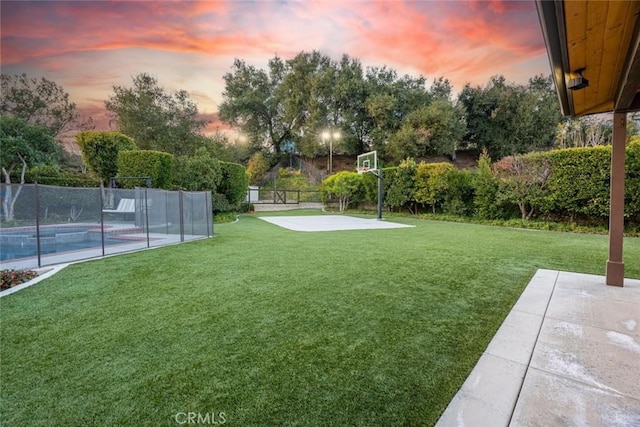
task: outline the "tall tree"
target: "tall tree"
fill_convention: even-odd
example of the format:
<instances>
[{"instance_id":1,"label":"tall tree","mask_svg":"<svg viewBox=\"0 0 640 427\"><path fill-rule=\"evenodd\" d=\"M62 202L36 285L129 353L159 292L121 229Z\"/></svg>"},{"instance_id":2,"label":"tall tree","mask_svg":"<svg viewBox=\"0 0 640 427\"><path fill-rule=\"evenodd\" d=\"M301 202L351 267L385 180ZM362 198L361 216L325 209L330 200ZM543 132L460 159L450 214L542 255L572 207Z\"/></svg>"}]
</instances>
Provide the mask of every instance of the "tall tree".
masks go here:
<instances>
[{"instance_id":1,"label":"tall tree","mask_svg":"<svg viewBox=\"0 0 640 427\"><path fill-rule=\"evenodd\" d=\"M364 105L367 95L366 84L363 77L363 71L361 63L356 59L351 58L347 55L343 55L339 62L331 61L327 56L317 71L311 85L311 94L309 107L310 115L301 132L301 143L305 151L326 152L327 147L321 147L321 136L324 131L340 132L341 137L334 146L334 151L341 151L351 154L361 153L367 145L368 124L366 111Z\"/></svg>"},{"instance_id":2,"label":"tall tree","mask_svg":"<svg viewBox=\"0 0 640 427\"><path fill-rule=\"evenodd\" d=\"M399 78L395 70L384 67L369 67L367 71L367 81L369 89L369 95L366 101L366 109L373 123L371 133L373 141L371 148L384 152L388 143L400 128L405 117L416 109L429 103L431 98L425 86L427 80L421 76L417 78L406 75Z\"/></svg>"},{"instance_id":3,"label":"tall tree","mask_svg":"<svg viewBox=\"0 0 640 427\"><path fill-rule=\"evenodd\" d=\"M283 141L292 136L295 127L297 116L284 116L284 92L279 89L286 74L286 64L277 56L268 61L268 71L255 68L239 59L235 59L232 72L224 75L225 89L223 93L223 101L218 109L222 121L237 127L254 142L261 143L266 143L268 148L277 153Z\"/></svg>"},{"instance_id":4,"label":"tall tree","mask_svg":"<svg viewBox=\"0 0 640 427\"><path fill-rule=\"evenodd\" d=\"M92 118L81 118L75 103L71 102L68 93L60 86L54 82L43 78L39 79L29 78L26 74L12 75L1 74L0 83L2 95L0 99L0 113L9 116L21 119L35 125L45 126L53 137L59 140L73 132L93 129Z\"/></svg>"},{"instance_id":5,"label":"tall tree","mask_svg":"<svg viewBox=\"0 0 640 427\"><path fill-rule=\"evenodd\" d=\"M133 138L140 149L163 151L178 155L193 154L200 145L200 133L209 121L199 118L197 106L190 98L186 91L180 90L172 94L166 92L164 88L160 87L156 78L146 73L142 73L133 77L133 87L113 86L113 93L105 103L107 110L111 112L113 121L116 125L117 130Z\"/></svg>"},{"instance_id":6,"label":"tall tree","mask_svg":"<svg viewBox=\"0 0 640 427\"><path fill-rule=\"evenodd\" d=\"M450 100L452 95L452 88L451 84L449 80L441 76L435 80L429 89L429 93L433 99L443 99Z\"/></svg>"},{"instance_id":7,"label":"tall tree","mask_svg":"<svg viewBox=\"0 0 640 427\"><path fill-rule=\"evenodd\" d=\"M459 102L466 108L467 126L466 141L480 148L486 148L492 156L499 158L504 156L523 153L534 150L549 148L553 146L555 129L561 118L550 77L537 76L531 79L527 85L508 84L502 76L492 77L485 87L466 85L459 95Z\"/></svg>"},{"instance_id":8,"label":"tall tree","mask_svg":"<svg viewBox=\"0 0 640 427\"><path fill-rule=\"evenodd\" d=\"M504 76L492 77L489 83L483 88L479 86L474 87L469 84L465 85L459 96L459 100L466 110L467 124L467 133L464 139L470 144L475 145L480 149L486 149L491 156L501 157L502 148L508 136L508 130L498 126L496 118L500 110L504 105L505 98L509 96Z\"/></svg>"},{"instance_id":9,"label":"tall tree","mask_svg":"<svg viewBox=\"0 0 640 427\"><path fill-rule=\"evenodd\" d=\"M454 106L450 100L439 98L427 105L416 109L407 115L400 130L392 138L388 147L388 153L394 160L399 161L404 158L412 156L424 156L430 154L447 154L455 161L455 151L464 134L466 128L461 111Z\"/></svg>"},{"instance_id":10,"label":"tall tree","mask_svg":"<svg viewBox=\"0 0 640 427\"><path fill-rule=\"evenodd\" d=\"M332 94L334 104L329 106L330 118L330 125L340 128L342 135L343 147L348 154L360 154L369 150L373 142L371 136L372 122L366 110L366 101L370 93L360 61L344 54L340 61L336 66L336 79Z\"/></svg>"}]
</instances>

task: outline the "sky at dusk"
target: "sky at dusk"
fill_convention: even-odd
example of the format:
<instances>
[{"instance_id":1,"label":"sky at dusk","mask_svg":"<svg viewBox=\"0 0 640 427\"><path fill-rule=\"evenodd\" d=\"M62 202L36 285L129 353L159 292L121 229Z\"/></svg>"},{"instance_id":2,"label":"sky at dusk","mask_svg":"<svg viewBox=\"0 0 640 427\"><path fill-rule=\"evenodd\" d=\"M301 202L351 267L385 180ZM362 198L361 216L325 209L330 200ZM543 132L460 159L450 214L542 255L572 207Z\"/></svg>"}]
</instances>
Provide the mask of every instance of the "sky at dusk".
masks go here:
<instances>
[{"instance_id":1,"label":"sky at dusk","mask_svg":"<svg viewBox=\"0 0 640 427\"><path fill-rule=\"evenodd\" d=\"M98 128L105 129L109 126L103 102L113 93L113 85L131 86L132 76L144 72L154 75L168 92L185 89L197 103L200 112L213 122L209 129L224 128L216 118L224 87L223 75L231 71L234 58L239 58L252 65L266 69L268 60L276 55L288 60L300 52L316 50L337 60L344 54L360 59L364 66L388 66L403 74L427 77L429 86L438 76L448 77L457 93L466 83L485 85L491 76L501 74L509 81L523 83L536 74L549 74L550 70L534 1L375 1L371 0L317 1L98 1L21 1L1 0L0 5L0 61L2 74L27 74L31 77L44 77L62 86L83 113L94 117Z\"/></svg>"}]
</instances>

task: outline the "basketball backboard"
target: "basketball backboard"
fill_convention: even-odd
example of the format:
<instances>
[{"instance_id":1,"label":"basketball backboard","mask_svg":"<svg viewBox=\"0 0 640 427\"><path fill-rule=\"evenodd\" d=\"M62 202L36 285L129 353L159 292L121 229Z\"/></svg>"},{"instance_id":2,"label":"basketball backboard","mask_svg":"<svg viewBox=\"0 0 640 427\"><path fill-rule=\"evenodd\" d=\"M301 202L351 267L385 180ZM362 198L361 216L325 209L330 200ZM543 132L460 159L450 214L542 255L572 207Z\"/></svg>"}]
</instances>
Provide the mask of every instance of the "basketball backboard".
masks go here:
<instances>
[{"instance_id":1,"label":"basketball backboard","mask_svg":"<svg viewBox=\"0 0 640 427\"><path fill-rule=\"evenodd\" d=\"M360 174L365 173L369 171L377 171L378 167L377 158L377 151L370 151L372 152L365 153L357 156L357 172Z\"/></svg>"}]
</instances>

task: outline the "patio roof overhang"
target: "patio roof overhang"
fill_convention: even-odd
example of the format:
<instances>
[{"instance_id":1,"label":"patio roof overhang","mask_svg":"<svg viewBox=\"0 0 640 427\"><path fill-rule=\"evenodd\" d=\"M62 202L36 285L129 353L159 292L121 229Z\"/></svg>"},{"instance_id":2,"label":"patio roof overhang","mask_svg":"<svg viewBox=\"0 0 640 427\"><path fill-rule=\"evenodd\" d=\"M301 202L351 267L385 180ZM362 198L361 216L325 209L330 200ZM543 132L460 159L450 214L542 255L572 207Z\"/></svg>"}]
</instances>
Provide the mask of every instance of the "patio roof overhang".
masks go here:
<instances>
[{"instance_id":1,"label":"patio roof overhang","mask_svg":"<svg viewBox=\"0 0 640 427\"><path fill-rule=\"evenodd\" d=\"M583 1L577 0L565 1L559 0L551 1L537 0L536 3L555 83L563 114L569 116L580 116L611 111L624 112L640 110L640 1ZM580 77L579 70L583 70L582 75L590 83L585 87L572 89L572 79Z\"/></svg>"},{"instance_id":2,"label":"patio roof overhang","mask_svg":"<svg viewBox=\"0 0 640 427\"><path fill-rule=\"evenodd\" d=\"M614 112L610 182L609 255L607 262L606 281L607 285L624 286L623 243L626 122L626 113L640 110L640 0L626 1L576 0L535 0L562 113L567 116L579 116L607 112Z\"/></svg>"}]
</instances>

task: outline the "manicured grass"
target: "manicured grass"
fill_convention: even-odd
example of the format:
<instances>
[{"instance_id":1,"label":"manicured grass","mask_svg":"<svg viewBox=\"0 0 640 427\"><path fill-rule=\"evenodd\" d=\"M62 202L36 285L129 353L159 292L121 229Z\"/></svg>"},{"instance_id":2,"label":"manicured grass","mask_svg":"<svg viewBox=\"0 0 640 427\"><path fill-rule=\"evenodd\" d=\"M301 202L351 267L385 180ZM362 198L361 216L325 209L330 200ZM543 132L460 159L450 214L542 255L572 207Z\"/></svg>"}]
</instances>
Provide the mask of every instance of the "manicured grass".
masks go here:
<instances>
[{"instance_id":1,"label":"manicured grass","mask_svg":"<svg viewBox=\"0 0 640 427\"><path fill-rule=\"evenodd\" d=\"M537 267L603 274L607 251L607 236L547 232L401 218L395 221L413 224L417 228L313 233L287 231L251 216L242 216L239 222L216 225L216 238L73 265L41 283L0 300L1 425L176 425L177 412L224 413L227 425L250 426L281 425L433 425L468 374ZM628 238L625 242L628 277L640 277L640 238Z\"/></svg>"}]
</instances>

